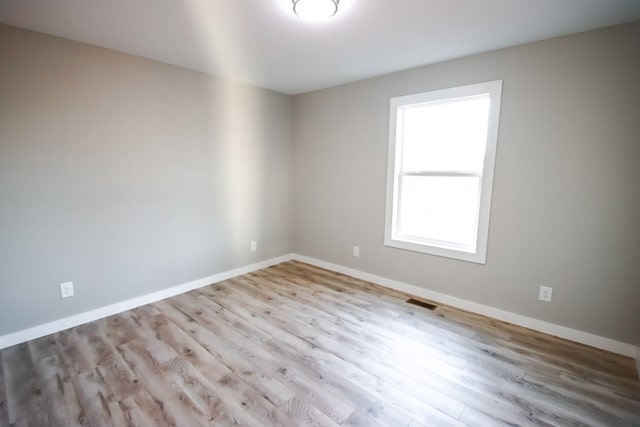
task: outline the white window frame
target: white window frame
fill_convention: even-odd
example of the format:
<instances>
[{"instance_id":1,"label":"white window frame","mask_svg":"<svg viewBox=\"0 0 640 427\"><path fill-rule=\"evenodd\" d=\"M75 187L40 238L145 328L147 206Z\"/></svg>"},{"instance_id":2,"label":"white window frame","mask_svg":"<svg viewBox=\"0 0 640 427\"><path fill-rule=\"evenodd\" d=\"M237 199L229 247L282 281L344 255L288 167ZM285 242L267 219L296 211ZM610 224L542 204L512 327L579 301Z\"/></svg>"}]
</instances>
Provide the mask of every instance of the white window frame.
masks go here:
<instances>
[{"instance_id":1,"label":"white window frame","mask_svg":"<svg viewBox=\"0 0 640 427\"><path fill-rule=\"evenodd\" d=\"M502 80L487 82L393 98L390 101L390 118L385 231L385 245L392 247L483 264L487 263L486 258L489 228L491 203L499 123L502 86ZM401 175L439 176L478 176L478 174L465 171L401 171L402 137L402 125L398 119L402 109L405 107L481 95L489 95L490 99L489 118L484 161L481 177L480 192L477 221L477 228L475 249L457 247L451 243L408 238L398 235L398 226L400 191L399 185Z\"/></svg>"}]
</instances>

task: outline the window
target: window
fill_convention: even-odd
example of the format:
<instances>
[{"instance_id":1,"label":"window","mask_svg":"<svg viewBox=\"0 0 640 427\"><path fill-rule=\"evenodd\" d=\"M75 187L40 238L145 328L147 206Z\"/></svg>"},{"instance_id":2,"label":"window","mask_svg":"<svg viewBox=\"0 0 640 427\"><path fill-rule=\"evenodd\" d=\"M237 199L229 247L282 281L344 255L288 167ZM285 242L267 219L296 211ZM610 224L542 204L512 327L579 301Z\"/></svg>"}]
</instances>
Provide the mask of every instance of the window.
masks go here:
<instances>
[{"instance_id":1,"label":"window","mask_svg":"<svg viewBox=\"0 0 640 427\"><path fill-rule=\"evenodd\" d=\"M499 118L502 80L394 98L390 102L390 124L385 245L485 264L488 233L491 195Z\"/></svg>"}]
</instances>

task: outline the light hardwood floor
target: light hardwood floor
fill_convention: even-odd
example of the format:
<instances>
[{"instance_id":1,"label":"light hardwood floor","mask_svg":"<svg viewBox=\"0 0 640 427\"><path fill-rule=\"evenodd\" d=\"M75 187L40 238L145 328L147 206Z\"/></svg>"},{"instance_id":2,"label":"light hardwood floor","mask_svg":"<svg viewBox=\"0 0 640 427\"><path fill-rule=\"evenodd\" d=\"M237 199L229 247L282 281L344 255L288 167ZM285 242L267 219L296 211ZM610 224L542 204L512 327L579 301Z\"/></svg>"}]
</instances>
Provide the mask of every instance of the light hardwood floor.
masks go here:
<instances>
[{"instance_id":1,"label":"light hardwood floor","mask_svg":"<svg viewBox=\"0 0 640 427\"><path fill-rule=\"evenodd\" d=\"M0 351L0 425L31 426L162 426L166 425L187 426L405 426L582 425L609 426L640 425L640 387L633 360L444 306L432 311L406 303L407 296L354 279L296 262L289 262L20 345Z\"/></svg>"}]
</instances>

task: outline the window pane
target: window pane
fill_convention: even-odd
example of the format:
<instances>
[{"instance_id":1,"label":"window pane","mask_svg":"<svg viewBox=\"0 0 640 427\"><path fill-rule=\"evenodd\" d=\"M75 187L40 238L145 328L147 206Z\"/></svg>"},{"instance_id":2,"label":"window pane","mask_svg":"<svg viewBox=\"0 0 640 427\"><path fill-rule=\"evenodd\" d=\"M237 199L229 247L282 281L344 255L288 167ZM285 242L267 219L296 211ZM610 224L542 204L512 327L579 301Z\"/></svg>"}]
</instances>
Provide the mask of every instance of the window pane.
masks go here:
<instances>
[{"instance_id":1,"label":"window pane","mask_svg":"<svg viewBox=\"0 0 640 427\"><path fill-rule=\"evenodd\" d=\"M480 96L402 107L401 112L402 118L402 171L468 171L481 172L483 166L488 125L490 102L489 94Z\"/></svg>"},{"instance_id":2,"label":"window pane","mask_svg":"<svg viewBox=\"0 0 640 427\"><path fill-rule=\"evenodd\" d=\"M474 177L402 176L401 199L399 209L398 233L402 236L453 243L475 252L480 178Z\"/></svg>"}]
</instances>

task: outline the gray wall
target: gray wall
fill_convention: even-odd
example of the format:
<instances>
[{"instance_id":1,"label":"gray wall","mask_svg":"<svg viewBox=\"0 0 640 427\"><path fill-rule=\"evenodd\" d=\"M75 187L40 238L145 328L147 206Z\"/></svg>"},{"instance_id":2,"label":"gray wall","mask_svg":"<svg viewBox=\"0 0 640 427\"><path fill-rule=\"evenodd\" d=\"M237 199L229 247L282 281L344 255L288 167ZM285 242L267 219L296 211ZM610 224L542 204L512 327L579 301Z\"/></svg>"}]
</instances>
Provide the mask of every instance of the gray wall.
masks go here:
<instances>
[{"instance_id":1,"label":"gray wall","mask_svg":"<svg viewBox=\"0 0 640 427\"><path fill-rule=\"evenodd\" d=\"M179 284L250 263L289 253L291 213L291 97L272 92L218 80L195 72L115 52L0 25L0 335ZM60 300L58 283L72 280L76 287L76 297ZM249 240L258 240L258 252L249 252Z\"/></svg>"},{"instance_id":2,"label":"gray wall","mask_svg":"<svg viewBox=\"0 0 640 427\"><path fill-rule=\"evenodd\" d=\"M306 94L294 97L294 249L299 253L484 304L636 345L640 326L640 70L640 23L496 51ZM388 104L391 97L497 79L504 80L501 122L498 145L487 261L482 265L406 251L383 246L388 133ZM537 301L538 286L549 285L555 289L552 304ZM361 258L350 256L353 244L361 247Z\"/></svg>"}]
</instances>

